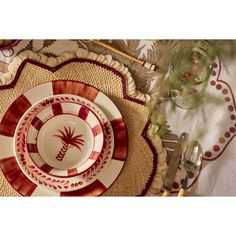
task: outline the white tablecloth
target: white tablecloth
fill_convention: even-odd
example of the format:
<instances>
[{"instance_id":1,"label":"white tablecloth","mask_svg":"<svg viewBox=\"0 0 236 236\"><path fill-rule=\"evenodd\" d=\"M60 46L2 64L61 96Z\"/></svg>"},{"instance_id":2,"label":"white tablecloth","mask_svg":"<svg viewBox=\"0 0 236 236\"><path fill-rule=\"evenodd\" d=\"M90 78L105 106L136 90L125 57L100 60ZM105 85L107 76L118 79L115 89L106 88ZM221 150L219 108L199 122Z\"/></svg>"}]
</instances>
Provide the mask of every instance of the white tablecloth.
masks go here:
<instances>
[{"instance_id":1,"label":"white tablecloth","mask_svg":"<svg viewBox=\"0 0 236 236\"><path fill-rule=\"evenodd\" d=\"M166 116L171 129L175 134L179 135L183 132L188 132L191 140L197 139L202 145L204 153L204 158L201 172L198 179L193 185L190 191L190 195L195 196L221 196L236 195L236 186L233 184L236 183L235 175L236 165L236 110L235 103L236 81L236 67L235 69L236 59L223 63L218 57L215 61L213 71L206 90L207 96L203 104L198 108L190 110L187 110L176 107L174 111L172 110L170 102L166 102Z\"/></svg>"}]
</instances>

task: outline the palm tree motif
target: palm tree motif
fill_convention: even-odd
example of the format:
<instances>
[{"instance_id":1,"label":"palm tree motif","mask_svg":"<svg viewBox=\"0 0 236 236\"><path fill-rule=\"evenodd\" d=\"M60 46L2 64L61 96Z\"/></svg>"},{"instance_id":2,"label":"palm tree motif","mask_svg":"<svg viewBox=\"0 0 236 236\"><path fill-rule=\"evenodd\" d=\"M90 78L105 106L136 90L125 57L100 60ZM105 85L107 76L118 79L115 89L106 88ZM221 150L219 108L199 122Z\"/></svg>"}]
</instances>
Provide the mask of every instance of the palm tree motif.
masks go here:
<instances>
[{"instance_id":1,"label":"palm tree motif","mask_svg":"<svg viewBox=\"0 0 236 236\"><path fill-rule=\"evenodd\" d=\"M75 131L75 129L72 130L71 127L65 128L67 127L64 127L64 131L58 130L59 133L61 133L53 136L60 138L62 142L63 146L61 148L59 152L56 156L56 159L60 161L62 161L66 154L69 148L75 147L79 149L81 152L81 147L79 147L84 145L84 141L82 138L83 135L74 135Z\"/></svg>"}]
</instances>

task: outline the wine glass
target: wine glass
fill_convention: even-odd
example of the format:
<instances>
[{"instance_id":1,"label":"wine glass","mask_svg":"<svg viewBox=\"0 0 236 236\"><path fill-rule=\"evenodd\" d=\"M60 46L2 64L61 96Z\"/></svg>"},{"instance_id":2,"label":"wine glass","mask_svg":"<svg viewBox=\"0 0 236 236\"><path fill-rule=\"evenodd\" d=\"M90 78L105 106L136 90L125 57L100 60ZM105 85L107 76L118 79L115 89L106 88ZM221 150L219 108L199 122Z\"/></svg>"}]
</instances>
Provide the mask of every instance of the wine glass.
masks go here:
<instances>
[{"instance_id":1,"label":"wine glass","mask_svg":"<svg viewBox=\"0 0 236 236\"><path fill-rule=\"evenodd\" d=\"M186 109L191 109L195 108L201 104L203 100L204 91L211 73L212 67L211 65L212 63L205 50L201 48L195 47L190 48L186 47L180 55L176 57L172 64L169 77L170 83L170 88L168 96L171 102L178 107Z\"/></svg>"}]
</instances>

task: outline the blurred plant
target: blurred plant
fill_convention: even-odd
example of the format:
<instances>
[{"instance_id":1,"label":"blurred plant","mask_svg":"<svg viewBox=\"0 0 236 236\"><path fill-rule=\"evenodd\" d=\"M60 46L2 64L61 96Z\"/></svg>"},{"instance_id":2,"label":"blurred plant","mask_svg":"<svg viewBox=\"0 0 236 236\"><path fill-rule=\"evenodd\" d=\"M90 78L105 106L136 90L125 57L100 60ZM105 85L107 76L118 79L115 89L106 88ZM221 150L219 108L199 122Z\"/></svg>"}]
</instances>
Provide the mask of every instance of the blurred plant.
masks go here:
<instances>
[{"instance_id":1,"label":"blurred plant","mask_svg":"<svg viewBox=\"0 0 236 236\"><path fill-rule=\"evenodd\" d=\"M236 53L236 41L230 40L214 40L210 41L202 40L180 40L174 48L164 56L170 59L168 68L165 69L161 77L152 91L154 95L151 103L149 106L150 111L152 114L152 123L157 124L160 128L158 132L161 136L168 128L165 118L164 109L160 108L163 101L171 101L173 104L173 109L180 107L186 109L193 109L199 107L205 99L212 103L221 104L218 98L207 93L206 88L211 74L213 61L218 56L224 64L224 60L232 59Z\"/></svg>"}]
</instances>

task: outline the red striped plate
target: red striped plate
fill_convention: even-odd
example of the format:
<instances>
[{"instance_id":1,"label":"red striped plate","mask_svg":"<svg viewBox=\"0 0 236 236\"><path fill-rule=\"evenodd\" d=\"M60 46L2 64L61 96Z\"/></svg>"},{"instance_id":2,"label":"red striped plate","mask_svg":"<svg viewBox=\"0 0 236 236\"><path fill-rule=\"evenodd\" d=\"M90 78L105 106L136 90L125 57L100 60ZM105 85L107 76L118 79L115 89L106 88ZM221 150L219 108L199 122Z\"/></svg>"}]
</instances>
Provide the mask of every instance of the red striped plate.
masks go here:
<instances>
[{"instance_id":1,"label":"red striped plate","mask_svg":"<svg viewBox=\"0 0 236 236\"><path fill-rule=\"evenodd\" d=\"M16 155L19 162L26 161L25 167L31 164L29 158L36 164L41 170L53 176L63 177L66 176L74 176L82 173L92 166L99 157L103 148L104 138L104 133L103 124L109 122L102 111L95 105L86 99L71 95L56 95L56 96L45 99L34 105L26 112L17 126L15 138Z\"/></svg>"},{"instance_id":2,"label":"red striped plate","mask_svg":"<svg viewBox=\"0 0 236 236\"><path fill-rule=\"evenodd\" d=\"M111 99L106 95L96 88L90 85L80 82L59 80L41 84L29 90L17 98L10 106L1 120L0 125L0 143L1 147L0 154L0 166L5 176L11 185L23 196L98 196L108 189L118 176L121 171L126 159L128 148L128 140L127 129L123 118L119 110ZM79 181L71 183L70 187L76 190L68 191L68 187L66 181L55 179L48 183L40 180L42 182L33 181L27 177L17 163L13 147L14 141L14 134L17 126L21 118L30 107L42 99L59 94L68 94L82 97L92 102L100 108L105 114L110 122L104 124L105 140L103 149L101 153L101 158L99 158L89 171L81 176L85 181ZM31 178L34 178L38 171L32 168L31 174ZM112 137L114 137L114 150L111 149L112 141ZM79 184L81 187L77 188ZM76 178L78 176L70 178Z\"/></svg>"}]
</instances>

